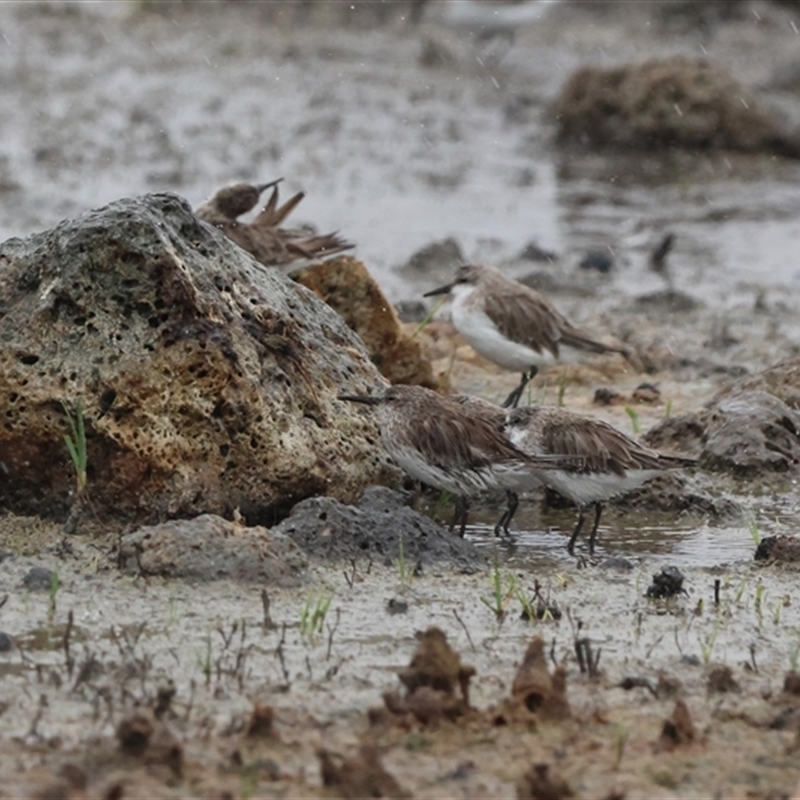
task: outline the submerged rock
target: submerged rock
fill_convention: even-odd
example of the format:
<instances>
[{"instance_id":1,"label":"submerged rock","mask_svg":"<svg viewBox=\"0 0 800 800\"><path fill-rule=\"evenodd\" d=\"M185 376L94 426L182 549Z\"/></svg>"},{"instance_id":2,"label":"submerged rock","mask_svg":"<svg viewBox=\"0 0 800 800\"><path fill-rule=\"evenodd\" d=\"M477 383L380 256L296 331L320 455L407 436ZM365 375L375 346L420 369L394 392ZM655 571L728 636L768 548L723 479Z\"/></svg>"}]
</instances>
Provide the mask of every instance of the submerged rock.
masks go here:
<instances>
[{"instance_id":1,"label":"submerged rock","mask_svg":"<svg viewBox=\"0 0 800 800\"><path fill-rule=\"evenodd\" d=\"M292 274L293 278L313 292L343 317L348 326L358 334L366 346L373 362L391 383L413 384L438 389L438 383L433 374L430 362L423 357L418 340L410 338L403 330L396 312L362 262L352 258L343 257L309 267Z\"/></svg>"},{"instance_id":2,"label":"submerged rock","mask_svg":"<svg viewBox=\"0 0 800 800\"><path fill-rule=\"evenodd\" d=\"M358 496L366 484L398 481L401 473L389 464L371 421L335 397L341 391L375 392L385 384L358 338L326 304L278 271L264 268L213 228L199 221L183 199L166 193L121 200L23 240L14 238L0 246L0 395L0 461L5 507L17 513L64 515L75 480L62 436L69 431L62 403L81 402L86 426L89 493L97 517L152 522L180 515L229 512L238 506L251 523L269 519L301 498L326 492L346 502Z\"/></svg>"},{"instance_id":3,"label":"submerged rock","mask_svg":"<svg viewBox=\"0 0 800 800\"><path fill-rule=\"evenodd\" d=\"M797 157L800 153L798 139L782 129L777 119L760 107L756 99L725 70L704 60L676 57L608 68L592 66L582 67L572 74L552 110L557 121L559 141L599 147L632 148L651 150L673 147L705 150L726 149L748 152L771 152Z\"/></svg>"},{"instance_id":4,"label":"submerged rock","mask_svg":"<svg viewBox=\"0 0 800 800\"><path fill-rule=\"evenodd\" d=\"M271 585L284 586L297 584L307 566L307 558L300 548L290 539L282 534L259 526L248 527L208 513L189 520L177 520L142 528L121 538L119 558L122 568L137 573L204 580L229 579L240 581L258 581Z\"/></svg>"}]
</instances>

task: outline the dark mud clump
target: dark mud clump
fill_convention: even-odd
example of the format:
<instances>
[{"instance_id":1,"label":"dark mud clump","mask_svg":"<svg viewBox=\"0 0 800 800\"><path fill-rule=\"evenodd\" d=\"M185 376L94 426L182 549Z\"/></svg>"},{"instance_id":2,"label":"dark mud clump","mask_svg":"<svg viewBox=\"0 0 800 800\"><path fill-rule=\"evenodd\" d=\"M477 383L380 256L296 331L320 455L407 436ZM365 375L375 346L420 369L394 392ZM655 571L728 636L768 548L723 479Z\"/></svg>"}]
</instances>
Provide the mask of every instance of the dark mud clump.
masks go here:
<instances>
[{"instance_id":1,"label":"dark mud clump","mask_svg":"<svg viewBox=\"0 0 800 800\"><path fill-rule=\"evenodd\" d=\"M400 672L399 677L406 689L405 697L394 691L384 693L385 709L376 709L371 713L373 724L387 719L397 721L413 717L424 726L434 724L443 719L454 720L464 716L470 710L469 697L469 682L476 672L472 666L462 664L459 656L450 646L444 633L438 628L432 626L420 635L418 646L408 667Z\"/></svg>"}]
</instances>

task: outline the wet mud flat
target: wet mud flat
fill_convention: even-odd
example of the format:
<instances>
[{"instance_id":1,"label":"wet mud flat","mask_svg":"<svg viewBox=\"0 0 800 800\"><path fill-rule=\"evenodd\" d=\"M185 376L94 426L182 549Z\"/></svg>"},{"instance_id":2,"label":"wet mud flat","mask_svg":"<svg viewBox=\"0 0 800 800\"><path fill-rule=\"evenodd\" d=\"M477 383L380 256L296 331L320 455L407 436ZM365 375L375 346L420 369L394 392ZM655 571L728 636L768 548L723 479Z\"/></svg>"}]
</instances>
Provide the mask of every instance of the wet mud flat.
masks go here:
<instances>
[{"instance_id":1,"label":"wet mud flat","mask_svg":"<svg viewBox=\"0 0 800 800\"><path fill-rule=\"evenodd\" d=\"M461 576L433 566L414 576L412 564L359 562L313 566L309 580L300 589L270 589L266 617L260 587L223 581L200 585L118 574L98 553L97 544L75 540L71 555L6 558L0 567L8 596L0 617L14 644L2 656L0 695L4 732L0 753L5 796L51 796L57 784L65 797L86 784L88 796L318 796L323 793L319 750L352 758L362 743L377 745L383 768L414 796L551 796L516 794L518 781L536 764L545 764L580 797L738 796L790 797L796 785L798 698L796 680L787 677L800 652L796 570L738 562L707 568L682 567L684 592L666 600L646 596L653 579L670 558L642 555L622 565L584 564L559 556L535 568L501 552L496 567ZM463 662L474 667L467 710L450 716L444 711L392 716L381 697L402 688L398 679L418 646L416 635L432 626L440 628ZM544 717L535 705L523 712L509 710L513 681L534 636L544 639L548 672L562 664L568 710ZM57 585L39 586L26 577L33 565L58 571ZM676 733L669 722L680 699L690 714L689 727ZM325 796L361 796L339 786ZM543 617L532 622L521 617L527 606Z\"/></svg>"},{"instance_id":2,"label":"wet mud flat","mask_svg":"<svg viewBox=\"0 0 800 800\"><path fill-rule=\"evenodd\" d=\"M737 484L706 478L700 489L735 499L746 515L723 520L612 508L604 517L597 560L568 559L564 547L574 512L527 505L519 512L517 549L501 547L490 535L494 511L476 510L469 535L486 559L473 573L396 558L327 564L315 558L305 581L291 589L225 581L206 583L122 574L116 568L117 530L63 540L57 524L5 516L0 544L0 752L1 796L182 797L320 796L555 797L793 796L796 792L800 707L797 691L800 616L796 566L753 563L754 537L794 532L798 521L796 485L790 475ZM6 60L23 113L10 120L1 196L6 236L21 235L115 198L153 190L178 191L197 203L221 182L283 175L311 188L307 209L323 230L342 229L394 300L414 298L441 278L396 268L429 241L455 234L466 256L505 260L521 275L532 268L516 257L532 238L562 257L538 270L562 310L578 322L640 343L661 400L633 406L643 431L672 414L695 411L733 380L797 352L796 165L767 157L725 155L630 159L556 153L549 147L545 109L572 65L607 59L612 44L621 59L708 49L751 87L791 58L796 38L782 8L756 3L757 16L655 25L639 7L606 13L569 3L522 36L496 69L480 64L469 40L435 24L413 32L392 16L385 29L325 28L324 16L263 18L257 8L220 3L205 15L171 5L157 13L110 3L95 15L72 3L17 4L8 20ZM537 377L530 399L591 411L629 430L628 401L602 408L592 404L597 387L609 386L629 399L644 376L598 361L554 368ZM468 704L450 677L415 715L411 698L383 699L408 688L400 680L429 626L439 627L465 664L473 667ZM519 380L476 362L445 323L435 322L423 334L438 373L447 373L455 389L498 399ZM565 685L556 711L508 705L527 647L542 636L550 689L559 664ZM696 304L676 309L669 294L642 303L641 295L665 289L665 279L646 268L654 238L678 226L670 285ZM646 597L654 575L676 564L686 590L669 599ZM616 267L605 277L576 267L585 250L599 247L614 253ZM421 64L428 38L451 65L433 70ZM88 91L103 68L113 77L90 104ZM519 619L526 604L550 609L536 622ZM602 565L613 554L627 557L628 565ZM264 102L266 80L282 86Z\"/></svg>"}]
</instances>

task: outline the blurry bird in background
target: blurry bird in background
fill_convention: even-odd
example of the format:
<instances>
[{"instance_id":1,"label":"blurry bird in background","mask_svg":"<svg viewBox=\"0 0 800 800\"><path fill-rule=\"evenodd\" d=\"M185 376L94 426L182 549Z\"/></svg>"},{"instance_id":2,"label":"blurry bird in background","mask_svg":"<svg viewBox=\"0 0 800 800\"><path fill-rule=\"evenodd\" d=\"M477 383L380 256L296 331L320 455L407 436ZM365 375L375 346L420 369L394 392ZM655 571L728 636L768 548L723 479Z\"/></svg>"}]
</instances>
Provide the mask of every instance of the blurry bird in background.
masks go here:
<instances>
[{"instance_id":1,"label":"blurry bird in background","mask_svg":"<svg viewBox=\"0 0 800 800\"><path fill-rule=\"evenodd\" d=\"M265 265L287 268L300 261L319 260L355 247L334 233L317 235L302 229L290 229L279 227L306 195L300 191L282 205L278 206L278 185L282 179L264 184L238 183L223 187L194 211L199 218L221 230L229 238ZM269 201L251 222L239 222L238 217L252 210L258 203L262 193L271 187L272 191Z\"/></svg>"}]
</instances>

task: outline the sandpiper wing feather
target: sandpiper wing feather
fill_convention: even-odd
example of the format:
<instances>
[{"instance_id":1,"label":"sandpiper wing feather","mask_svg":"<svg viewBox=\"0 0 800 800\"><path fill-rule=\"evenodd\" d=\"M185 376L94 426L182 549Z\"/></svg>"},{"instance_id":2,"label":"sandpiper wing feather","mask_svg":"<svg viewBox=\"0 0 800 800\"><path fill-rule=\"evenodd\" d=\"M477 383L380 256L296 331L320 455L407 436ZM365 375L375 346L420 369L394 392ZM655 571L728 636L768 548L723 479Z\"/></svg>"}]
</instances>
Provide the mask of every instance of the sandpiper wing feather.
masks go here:
<instances>
[{"instance_id":1,"label":"sandpiper wing feather","mask_svg":"<svg viewBox=\"0 0 800 800\"><path fill-rule=\"evenodd\" d=\"M599 419L586 418L557 409L523 407L509 413L509 425L530 426L542 449L546 452L583 457L583 462L567 469L583 473L598 472L610 472L623 477L627 470L660 470L697 464L694 459L662 454L637 442L612 426Z\"/></svg>"},{"instance_id":2,"label":"sandpiper wing feather","mask_svg":"<svg viewBox=\"0 0 800 800\"><path fill-rule=\"evenodd\" d=\"M486 293L484 298L486 314L497 327L501 334L511 340L528 346L540 354L546 349L557 359L562 325L567 322L558 311L542 296L533 290L521 291L520 284L504 281L491 284L491 291Z\"/></svg>"},{"instance_id":3,"label":"sandpiper wing feather","mask_svg":"<svg viewBox=\"0 0 800 800\"><path fill-rule=\"evenodd\" d=\"M480 469L501 461L527 460L526 456L503 437L499 430L489 421L478 417L467 417L455 406L449 414L433 415L422 419L408 430L409 442L431 463L446 469Z\"/></svg>"},{"instance_id":4,"label":"sandpiper wing feather","mask_svg":"<svg viewBox=\"0 0 800 800\"><path fill-rule=\"evenodd\" d=\"M318 235L307 238L287 241L286 245L289 250L294 252L303 257L311 259L322 255L327 256L346 251L353 248L355 245L340 238L336 231L335 233Z\"/></svg>"},{"instance_id":5,"label":"sandpiper wing feather","mask_svg":"<svg viewBox=\"0 0 800 800\"><path fill-rule=\"evenodd\" d=\"M291 213L304 198L305 192L298 192L291 198L278 208L278 187L276 186L273 190L268 202L251 224L255 226L267 228L277 228Z\"/></svg>"},{"instance_id":6,"label":"sandpiper wing feather","mask_svg":"<svg viewBox=\"0 0 800 800\"><path fill-rule=\"evenodd\" d=\"M555 358L559 358L559 348L561 344L598 353L615 352L628 355L627 348L605 344L594 339L590 334L575 327L553 306L547 298L524 284L487 273L486 279L491 290L485 294L485 311L502 334L513 341L526 345L539 353L548 350Z\"/></svg>"}]
</instances>

